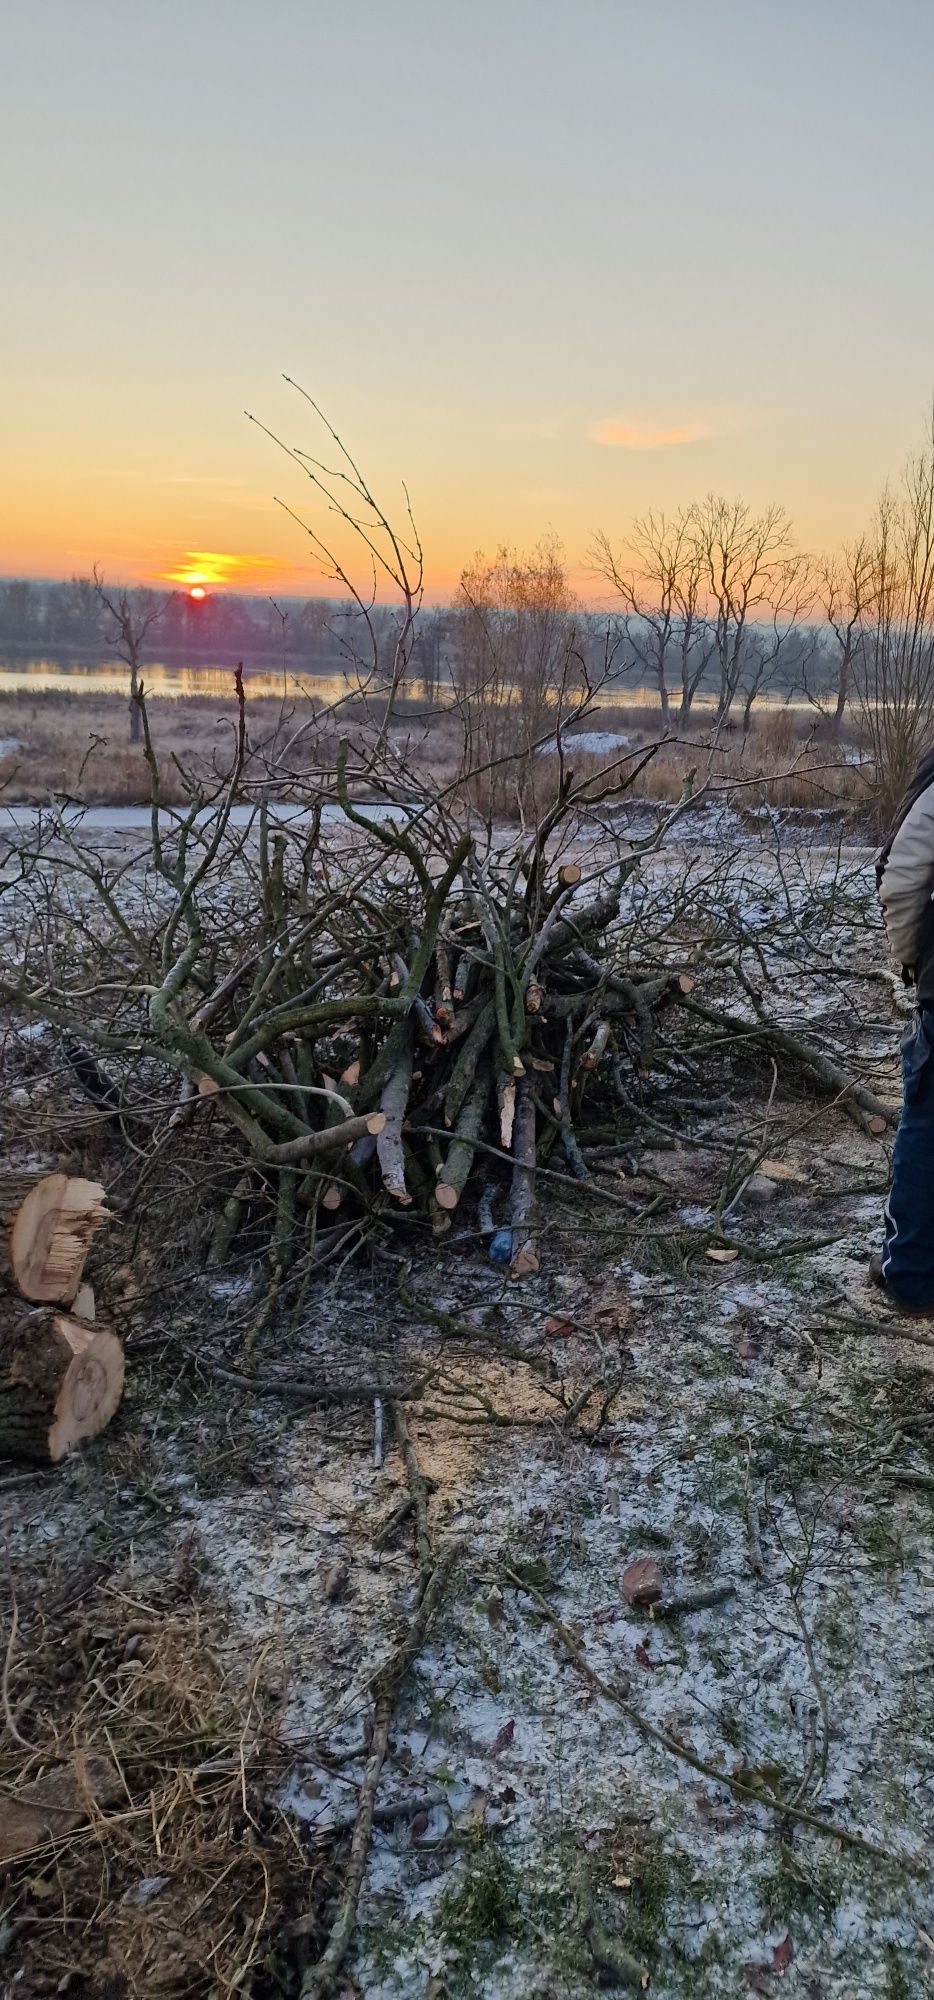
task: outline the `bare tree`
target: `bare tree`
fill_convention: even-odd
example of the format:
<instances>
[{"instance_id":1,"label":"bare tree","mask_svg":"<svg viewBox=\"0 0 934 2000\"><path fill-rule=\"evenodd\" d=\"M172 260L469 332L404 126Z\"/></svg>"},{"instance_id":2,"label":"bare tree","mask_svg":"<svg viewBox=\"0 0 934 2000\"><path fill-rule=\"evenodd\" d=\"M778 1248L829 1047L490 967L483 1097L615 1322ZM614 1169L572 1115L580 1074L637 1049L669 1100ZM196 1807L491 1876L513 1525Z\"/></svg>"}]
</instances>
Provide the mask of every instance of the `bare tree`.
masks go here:
<instances>
[{"instance_id":1,"label":"bare tree","mask_svg":"<svg viewBox=\"0 0 934 2000\"><path fill-rule=\"evenodd\" d=\"M70 634L78 645L94 645L100 639L100 604L98 594L93 577L73 575L67 588L67 606L66 615L70 629Z\"/></svg>"},{"instance_id":2,"label":"bare tree","mask_svg":"<svg viewBox=\"0 0 934 2000\"><path fill-rule=\"evenodd\" d=\"M863 725L873 754L879 810L885 815L903 791L918 759L934 733L934 405L922 450L908 462L897 491L884 490L868 540L870 576L858 650L854 656L854 686Z\"/></svg>"},{"instance_id":3,"label":"bare tree","mask_svg":"<svg viewBox=\"0 0 934 2000\"><path fill-rule=\"evenodd\" d=\"M164 616L170 598L156 596L148 590L130 592L122 586L119 591L110 592L96 563L93 570L93 583L98 603L110 621L110 629L106 634L107 642L129 669L130 683L130 740L134 745L141 740L142 722L140 706L141 670L144 649L148 635Z\"/></svg>"},{"instance_id":4,"label":"bare tree","mask_svg":"<svg viewBox=\"0 0 934 2000\"><path fill-rule=\"evenodd\" d=\"M818 568L818 596L835 648L835 676L834 705L830 718L834 734L839 736L853 685L854 674L863 637L863 622L872 601L874 586L874 562L869 537L862 534L855 543L844 546L841 555L824 560ZM819 708L822 704L808 688L809 697Z\"/></svg>"},{"instance_id":5,"label":"bare tree","mask_svg":"<svg viewBox=\"0 0 934 2000\"><path fill-rule=\"evenodd\" d=\"M791 554L774 565L766 601L760 608L760 617L746 628L745 657L739 688L743 701L742 728L744 736L749 730L754 702L775 678L781 661L795 640L805 639L805 657L800 663L803 674L815 647L813 631L801 623L813 604L814 582L810 563L804 554Z\"/></svg>"},{"instance_id":6,"label":"bare tree","mask_svg":"<svg viewBox=\"0 0 934 2000\"><path fill-rule=\"evenodd\" d=\"M413 658L418 668L422 683L424 698L428 707L433 707L437 699L442 676L442 647L445 636L446 618L442 611L436 609L422 614L414 645Z\"/></svg>"},{"instance_id":7,"label":"bare tree","mask_svg":"<svg viewBox=\"0 0 934 2000\"><path fill-rule=\"evenodd\" d=\"M470 746L468 762L485 770L512 765L512 781L527 779L532 749L548 731L550 721L564 720L564 698L581 680L575 598L568 585L561 553L556 544L545 541L525 557L503 548L492 563L479 556L462 574L457 603L453 672L455 691Z\"/></svg>"},{"instance_id":8,"label":"bare tree","mask_svg":"<svg viewBox=\"0 0 934 2000\"><path fill-rule=\"evenodd\" d=\"M411 660L424 588L423 551L405 487L405 524L400 530L375 496L353 456L313 398L287 374L283 378L315 412L337 461L329 466L316 456L288 444L249 412L244 412L304 474L318 497L366 555L370 570L370 587L357 584L333 544L283 499L277 502L303 530L330 580L347 592L351 614L340 640L363 684L382 680L386 697L379 742L385 742L397 698ZM377 606L378 588L388 588L399 604L391 620L389 645L385 644L386 622Z\"/></svg>"},{"instance_id":9,"label":"bare tree","mask_svg":"<svg viewBox=\"0 0 934 2000\"><path fill-rule=\"evenodd\" d=\"M591 566L610 583L624 603L627 639L634 655L657 687L664 726L670 726L672 661L680 684L679 724L686 721L713 651L710 629L701 604L703 574L702 553L693 508L683 508L672 518L651 511L635 522L627 543L636 561L628 568L615 553L607 535L600 531L594 538L590 553Z\"/></svg>"},{"instance_id":10,"label":"bare tree","mask_svg":"<svg viewBox=\"0 0 934 2000\"><path fill-rule=\"evenodd\" d=\"M716 723L726 722L748 671L753 684L753 700L762 686L762 646L751 628L763 610L772 620L776 604L792 602L798 581L793 566L800 560L793 546L790 523L784 509L774 504L757 514L743 501L710 494L691 513L712 620L715 656L719 673Z\"/></svg>"}]
</instances>

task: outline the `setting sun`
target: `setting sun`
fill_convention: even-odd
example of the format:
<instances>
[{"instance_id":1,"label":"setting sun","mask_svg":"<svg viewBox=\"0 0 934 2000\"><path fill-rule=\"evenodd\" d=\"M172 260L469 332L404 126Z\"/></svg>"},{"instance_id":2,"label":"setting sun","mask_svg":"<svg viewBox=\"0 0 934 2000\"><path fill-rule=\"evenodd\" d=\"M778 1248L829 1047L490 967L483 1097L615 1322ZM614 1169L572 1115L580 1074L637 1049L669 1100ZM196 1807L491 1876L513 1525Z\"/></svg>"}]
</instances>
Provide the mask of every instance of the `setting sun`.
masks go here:
<instances>
[{"instance_id":1,"label":"setting sun","mask_svg":"<svg viewBox=\"0 0 934 2000\"><path fill-rule=\"evenodd\" d=\"M206 595L205 588L198 583L189 589L188 595L191 600L200 601L204 599Z\"/></svg>"}]
</instances>

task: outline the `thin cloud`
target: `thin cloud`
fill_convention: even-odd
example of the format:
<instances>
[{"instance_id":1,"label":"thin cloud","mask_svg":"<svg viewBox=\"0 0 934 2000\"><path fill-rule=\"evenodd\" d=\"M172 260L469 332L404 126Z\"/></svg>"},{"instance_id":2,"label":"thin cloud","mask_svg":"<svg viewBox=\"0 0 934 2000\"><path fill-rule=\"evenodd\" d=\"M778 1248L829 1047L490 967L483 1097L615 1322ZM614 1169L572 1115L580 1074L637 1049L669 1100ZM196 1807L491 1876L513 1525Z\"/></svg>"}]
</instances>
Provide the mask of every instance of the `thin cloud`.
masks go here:
<instances>
[{"instance_id":1,"label":"thin cloud","mask_svg":"<svg viewBox=\"0 0 934 2000\"><path fill-rule=\"evenodd\" d=\"M592 426L588 434L591 441L606 446L632 451L649 451L692 444L711 436L711 427L708 423L693 421L663 425L634 422L624 419L605 419Z\"/></svg>"},{"instance_id":2,"label":"thin cloud","mask_svg":"<svg viewBox=\"0 0 934 2000\"><path fill-rule=\"evenodd\" d=\"M184 556L176 558L175 566L162 572L163 580L181 583L209 583L216 585L237 580L244 571L254 574L279 572L288 566L272 558L260 555L229 554L213 551L189 551Z\"/></svg>"}]
</instances>

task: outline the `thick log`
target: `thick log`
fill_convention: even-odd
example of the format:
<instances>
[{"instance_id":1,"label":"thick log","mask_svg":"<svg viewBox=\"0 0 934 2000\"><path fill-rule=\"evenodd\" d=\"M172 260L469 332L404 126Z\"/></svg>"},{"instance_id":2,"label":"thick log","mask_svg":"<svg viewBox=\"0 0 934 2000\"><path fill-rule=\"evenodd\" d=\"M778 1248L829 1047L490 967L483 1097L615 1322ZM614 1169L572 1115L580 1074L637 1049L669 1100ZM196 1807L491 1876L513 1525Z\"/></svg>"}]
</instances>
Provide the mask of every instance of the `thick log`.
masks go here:
<instances>
[{"instance_id":1,"label":"thick log","mask_svg":"<svg viewBox=\"0 0 934 2000\"><path fill-rule=\"evenodd\" d=\"M0 1333L0 1458L43 1464L58 1462L85 1440L98 1434L109 1422L119 1405L124 1385L124 1361L121 1343L110 1329L46 1307L32 1308L11 1301L6 1305Z\"/></svg>"},{"instance_id":2,"label":"thick log","mask_svg":"<svg viewBox=\"0 0 934 2000\"><path fill-rule=\"evenodd\" d=\"M0 1176L0 1277L12 1282L26 1299L38 1303L71 1305L78 1291L89 1246L98 1227L107 1219L103 1203L105 1190L99 1183L59 1173L38 1175L10 1173Z\"/></svg>"}]
</instances>

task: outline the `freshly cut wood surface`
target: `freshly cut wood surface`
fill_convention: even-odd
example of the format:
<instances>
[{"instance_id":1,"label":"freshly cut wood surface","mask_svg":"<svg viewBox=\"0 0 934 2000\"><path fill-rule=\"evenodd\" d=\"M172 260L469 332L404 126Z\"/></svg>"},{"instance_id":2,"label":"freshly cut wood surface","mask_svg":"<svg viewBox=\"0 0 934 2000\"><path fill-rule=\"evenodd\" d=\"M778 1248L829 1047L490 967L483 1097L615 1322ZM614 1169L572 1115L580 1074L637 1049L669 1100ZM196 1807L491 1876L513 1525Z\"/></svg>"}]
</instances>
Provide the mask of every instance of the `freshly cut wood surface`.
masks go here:
<instances>
[{"instance_id":1,"label":"freshly cut wood surface","mask_svg":"<svg viewBox=\"0 0 934 2000\"><path fill-rule=\"evenodd\" d=\"M107 1326L90 1324L64 1312L7 1301L0 1326L0 1457L34 1463L55 1463L106 1427L120 1403L124 1384L124 1358L120 1341Z\"/></svg>"},{"instance_id":2,"label":"freshly cut wood surface","mask_svg":"<svg viewBox=\"0 0 934 2000\"><path fill-rule=\"evenodd\" d=\"M0 1179L0 1211L4 1218L2 1276L9 1277L23 1296L31 1301L71 1305L80 1287L89 1244L99 1226L107 1219L102 1184L56 1172L40 1176L6 1175Z\"/></svg>"}]
</instances>

